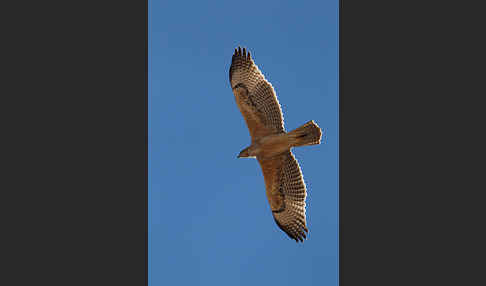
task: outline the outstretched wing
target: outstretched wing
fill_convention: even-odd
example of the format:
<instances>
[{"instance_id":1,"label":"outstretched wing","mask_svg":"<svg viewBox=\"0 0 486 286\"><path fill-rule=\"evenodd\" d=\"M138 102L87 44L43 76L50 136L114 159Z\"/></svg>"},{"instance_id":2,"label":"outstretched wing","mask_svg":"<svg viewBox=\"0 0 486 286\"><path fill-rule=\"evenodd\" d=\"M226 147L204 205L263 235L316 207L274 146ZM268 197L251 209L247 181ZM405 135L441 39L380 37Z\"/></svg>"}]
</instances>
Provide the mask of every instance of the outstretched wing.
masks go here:
<instances>
[{"instance_id":1,"label":"outstretched wing","mask_svg":"<svg viewBox=\"0 0 486 286\"><path fill-rule=\"evenodd\" d=\"M234 94L236 102L246 122L253 141L268 135L285 132L281 108L272 85L268 82L253 61L249 52L247 54L246 49L239 48L235 50L229 72L230 83Z\"/></svg>"},{"instance_id":2,"label":"outstretched wing","mask_svg":"<svg viewBox=\"0 0 486 286\"><path fill-rule=\"evenodd\" d=\"M262 160L258 160L261 166L265 180L267 197L276 223L289 237L299 242L304 240L308 231L306 224L306 216L305 201L307 193L300 167L292 152L289 151L281 155Z\"/></svg>"}]
</instances>

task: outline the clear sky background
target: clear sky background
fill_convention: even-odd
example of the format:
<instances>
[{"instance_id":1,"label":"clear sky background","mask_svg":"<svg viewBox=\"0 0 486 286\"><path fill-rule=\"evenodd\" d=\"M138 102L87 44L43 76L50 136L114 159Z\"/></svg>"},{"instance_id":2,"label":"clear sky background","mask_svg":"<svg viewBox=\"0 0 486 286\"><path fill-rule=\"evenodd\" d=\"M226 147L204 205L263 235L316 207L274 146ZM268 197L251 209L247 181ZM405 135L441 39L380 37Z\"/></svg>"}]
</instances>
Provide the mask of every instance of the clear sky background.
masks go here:
<instances>
[{"instance_id":1,"label":"clear sky background","mask_svg":"<svg viewBox=\"0 0 486 286\"><path fill-rule=\"evenodd\" d=\"M338 285L338 1L149 1L149 277L149 285ZM300 147L292 149L302 169L308 191L307 206L308 239L302 244L290 239L274 222L265 194L265 185L260 167L255 159L236 159L237 154L250 144L250 137L243 118L236 105L229 83L228 72L234 50L239 45L249 49L255 62L274 87L283 110L286 130L290 131L313 119L326 133L321 145Z\"/></svg>"}]
</instances>

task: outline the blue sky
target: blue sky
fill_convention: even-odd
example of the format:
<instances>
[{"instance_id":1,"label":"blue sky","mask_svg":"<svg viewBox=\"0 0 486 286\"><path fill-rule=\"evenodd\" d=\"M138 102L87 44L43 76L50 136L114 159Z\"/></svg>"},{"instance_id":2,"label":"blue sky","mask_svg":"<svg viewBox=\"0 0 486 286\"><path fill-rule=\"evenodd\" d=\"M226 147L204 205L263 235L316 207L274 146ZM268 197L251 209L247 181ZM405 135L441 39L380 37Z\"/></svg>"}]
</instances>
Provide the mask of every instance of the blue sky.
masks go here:
<instances>
[{"instance_id":1,"label":"blue sky","mask_svg":"<svg viewBox=\"0 0 486 286\"><path fill-rule=\"evenodd\" d=\"M149 285L338 285L338 1L149 1ZM260 167L255 159L236 159L237 154L251 143L248 129L237 107L229 84L228 71L234 49L238 44L249 49L257 65L274 87L283 110L286 130L290 131L312 119L327 133L321 145L295 148L293 152L300 164L308 190L307 205L308 239L302 244L293 241L275 225L265 194L265 186Z\"/></svg>"}]
</instances>

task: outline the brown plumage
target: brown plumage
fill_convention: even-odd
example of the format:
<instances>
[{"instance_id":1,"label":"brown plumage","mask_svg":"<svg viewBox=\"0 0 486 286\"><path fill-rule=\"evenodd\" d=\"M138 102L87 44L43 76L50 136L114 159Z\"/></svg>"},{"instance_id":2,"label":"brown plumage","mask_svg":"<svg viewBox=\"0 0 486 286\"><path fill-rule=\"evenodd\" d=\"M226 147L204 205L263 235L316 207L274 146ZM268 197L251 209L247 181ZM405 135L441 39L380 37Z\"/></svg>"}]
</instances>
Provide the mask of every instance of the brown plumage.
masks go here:
<instances>
[{"instance_id":1,"label":"brown plumage","mask_svg":"<svg viewBox=\"0 0 486 286\"><path fill-rule=\"evenodd\" d=\"M252 142L250 146L241 151L238 157L255 157L261 166L265 181L267 198L276 223L287 235L298 242L305 240L307 232L305 200L307 195L306 188L299 165L291 151L291 147L320 144L321 136L321 130L314 121L310 121L298 128L290 132L285 131L281 108L272 85L268 82L253 61L249 53L244 49L239 48L235 50L229 72L230 83L234 94L237 105L243 116L248 127Z\"/></svg>"}]
</instances>

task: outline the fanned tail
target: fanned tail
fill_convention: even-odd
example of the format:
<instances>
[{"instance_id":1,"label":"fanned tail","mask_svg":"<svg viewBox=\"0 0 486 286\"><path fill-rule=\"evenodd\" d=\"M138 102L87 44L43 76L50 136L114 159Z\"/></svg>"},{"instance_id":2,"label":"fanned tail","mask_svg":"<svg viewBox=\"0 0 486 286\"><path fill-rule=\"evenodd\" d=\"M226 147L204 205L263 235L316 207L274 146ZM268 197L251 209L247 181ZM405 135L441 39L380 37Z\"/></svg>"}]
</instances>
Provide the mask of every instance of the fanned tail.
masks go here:
<instances>
[{"instance_id":1,"label":"fanned tail","mask_svg":"<svg viewBox=\"0 0 486 286\"><path fill-rule=\"evenodd\" d=\"M289 137L292 147L320 144L322 133L320 127L312 120L311 120L295 130L291 131L287 134Z\"/></svg>"}]
</instances>

